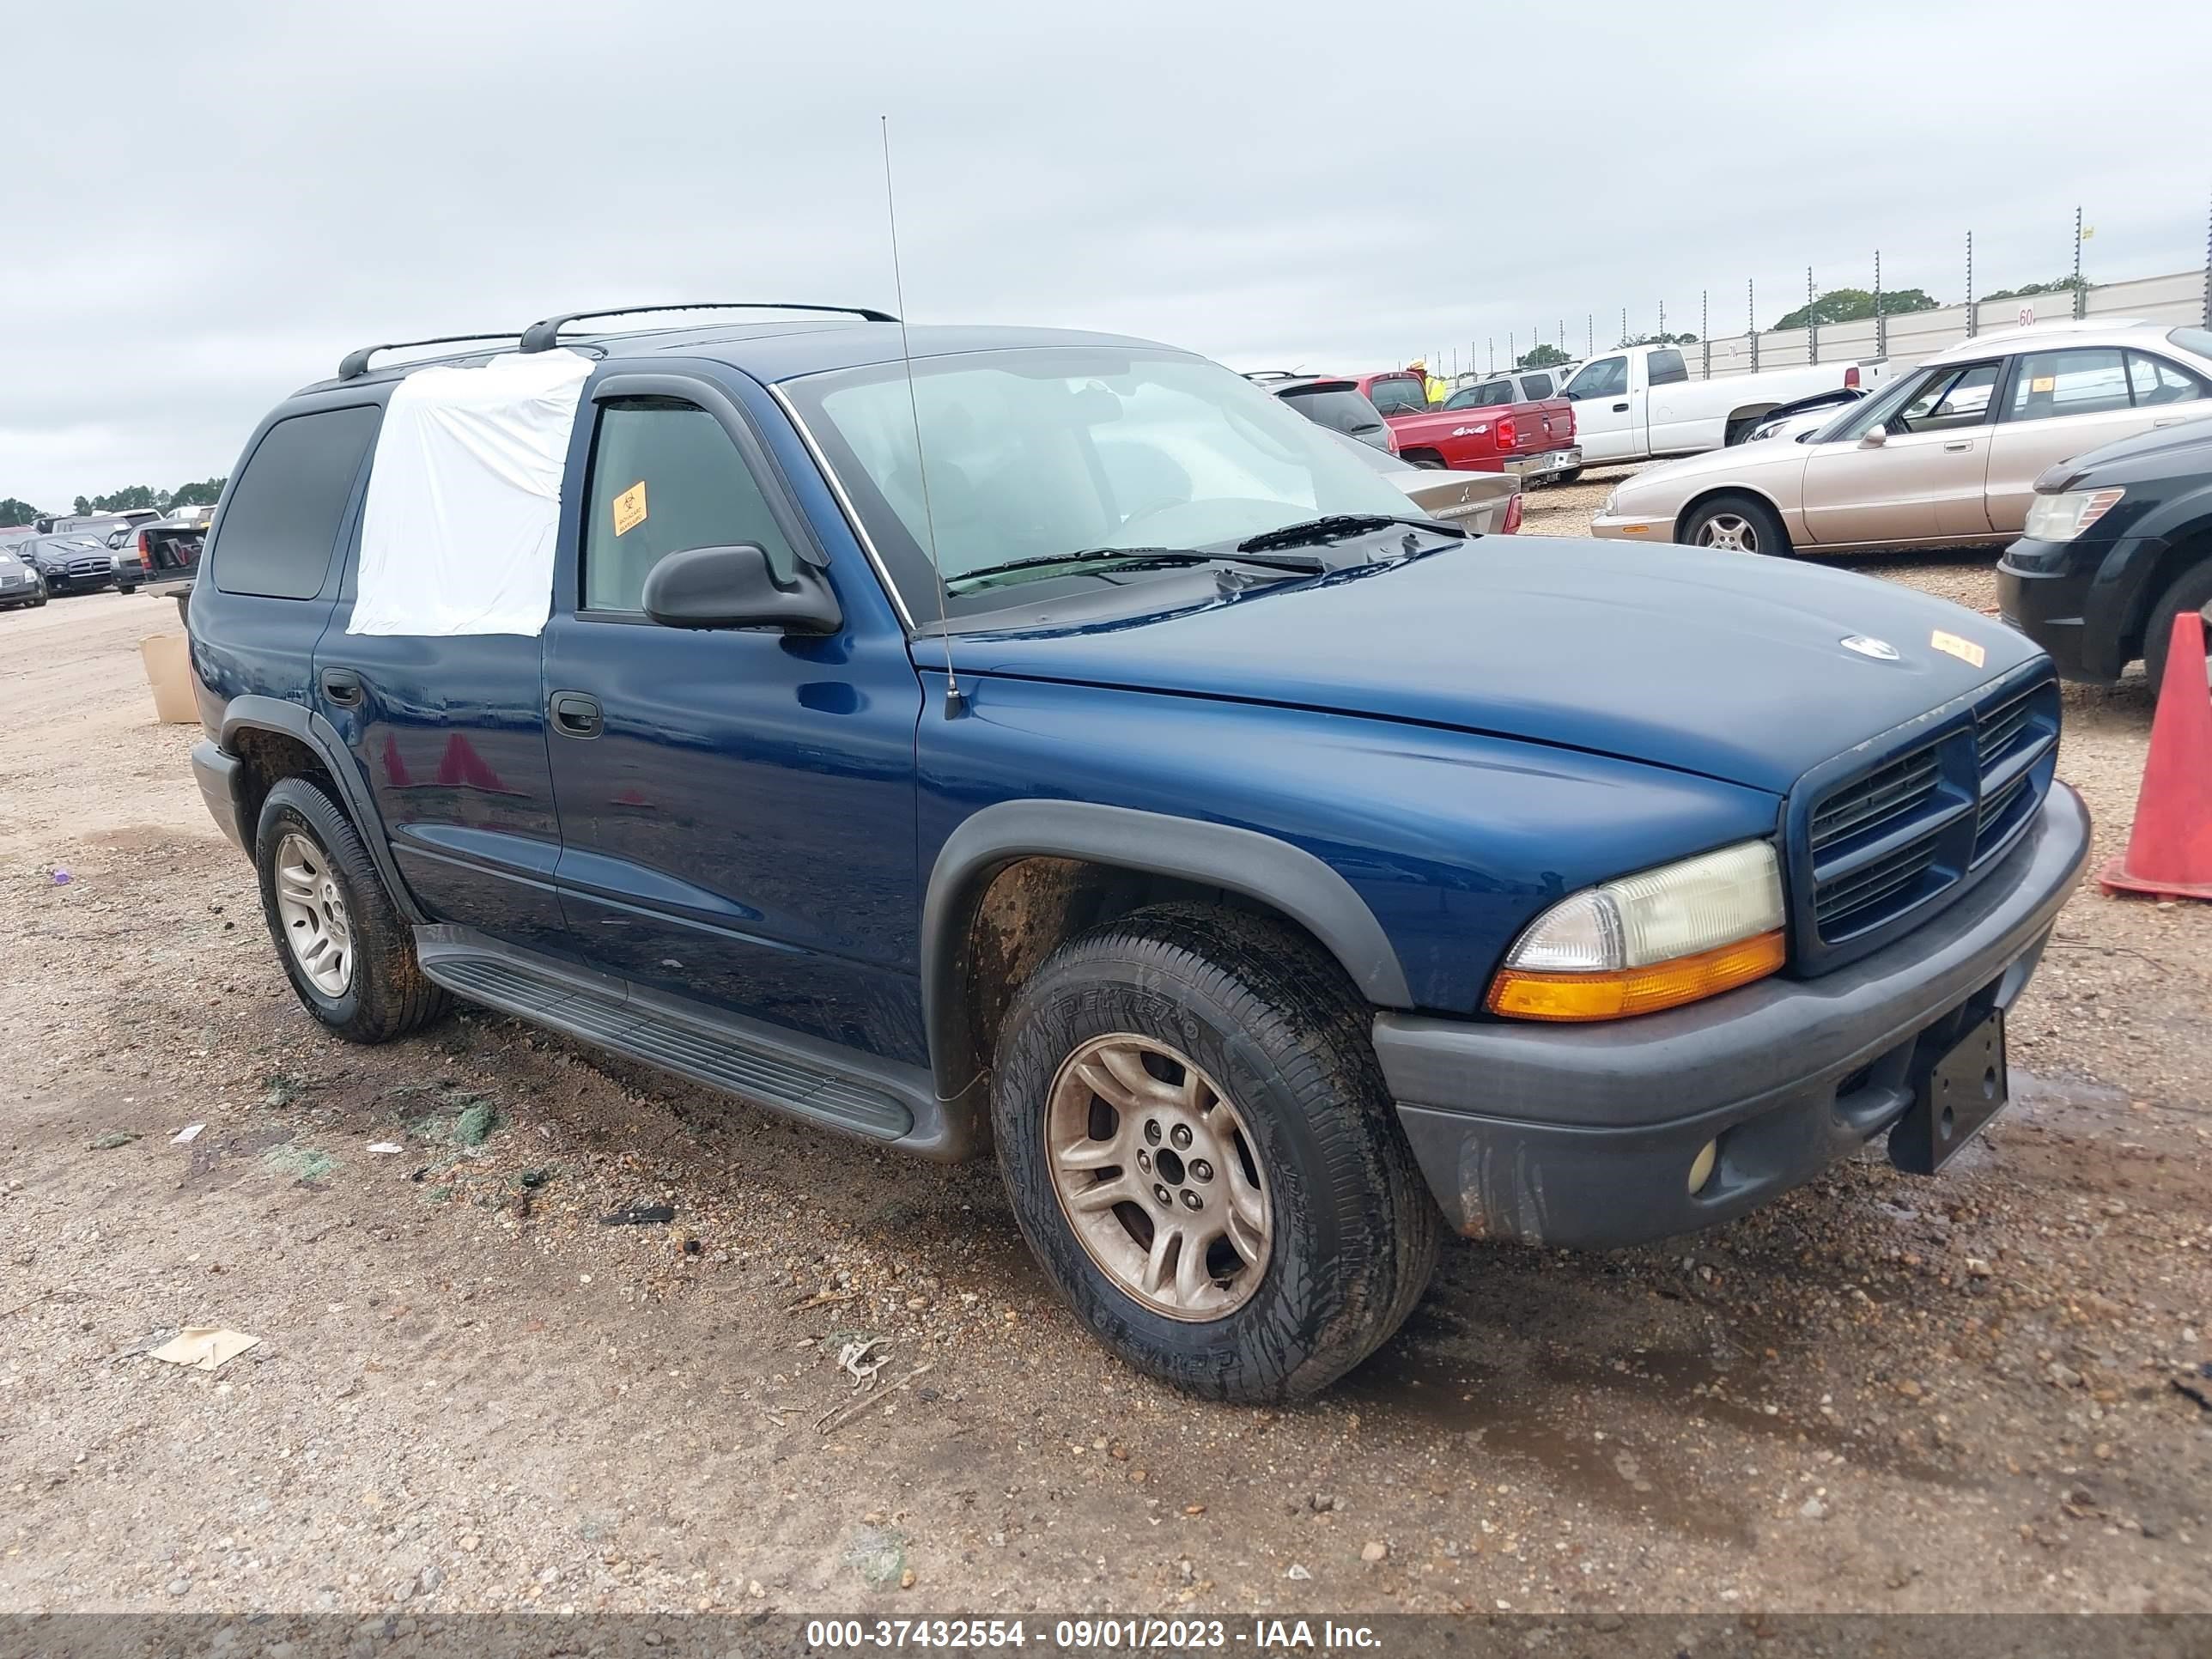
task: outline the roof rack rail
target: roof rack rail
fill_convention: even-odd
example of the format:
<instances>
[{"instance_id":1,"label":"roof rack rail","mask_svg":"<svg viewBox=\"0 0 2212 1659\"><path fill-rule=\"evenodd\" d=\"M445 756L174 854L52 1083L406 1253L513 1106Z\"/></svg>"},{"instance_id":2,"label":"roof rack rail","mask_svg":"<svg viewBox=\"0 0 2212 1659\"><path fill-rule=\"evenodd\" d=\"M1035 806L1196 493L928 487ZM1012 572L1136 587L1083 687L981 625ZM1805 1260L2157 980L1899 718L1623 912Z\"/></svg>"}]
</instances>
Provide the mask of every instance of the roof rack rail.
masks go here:
<instances>
[{"instance_id":1,"label":"roof rack rail","mask_svg":"<svg viewBox=\"0 0 2212 1659\"><path fill-rule=\"evenodd\" d=\"M560 329L572 323L614 317L657 313L715 309L764 309L801 310L842 313L874 322L896 322L900 319L888 313L867 307L797 302L700 302L637 306L561 314L535 322L521 334L520 350L526 353L550 350L556 344Z\"/></svg>"},{"instance_id":2,"label":"roof rack rail","mask_svg":"<svg viewBox=\"0 0 2212 1659\"><path fill-rule=\"evenodd\" d=\"M519 338L514 331L495 331L372 344L349 353L341 360L337 378L342 381L359 378L367 373L371 358L379 352L422 346L454 344L479 341Z\"/></svg>"}]
</instances>

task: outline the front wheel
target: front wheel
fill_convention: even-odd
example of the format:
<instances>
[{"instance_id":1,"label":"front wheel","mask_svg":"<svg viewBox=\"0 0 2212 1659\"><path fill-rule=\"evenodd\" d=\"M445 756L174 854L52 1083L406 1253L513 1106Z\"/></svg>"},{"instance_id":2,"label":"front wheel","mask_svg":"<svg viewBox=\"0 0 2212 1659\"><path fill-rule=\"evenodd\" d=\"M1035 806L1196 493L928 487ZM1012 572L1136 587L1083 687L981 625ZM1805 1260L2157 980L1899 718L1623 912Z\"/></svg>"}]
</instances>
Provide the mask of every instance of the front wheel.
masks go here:
<instances>
[{"instance_id":1,"label":"front wheel","mask_svg":"<svg viewBox=\"0 0 2212 1659\"><path fill-rule=\"evenodd\" d=\"M2185 610L2202 610L2212 603L2212 559L2182 573L2167 588L2154 605L2147 623L2144 646L2146 672L2154 697L2158 696L2164 681L2175 620ZM2208 627L2208 652L2212 652L2212 627ZM2212 674L2212 660L2208 660L2208 674Z\"/></svg>"},{"instance_id":2,"label":"front wheel","mask_svg":"<svg viewBox=\"0 0 2212 1659\"><path fill-rule=\"evenodd\" d=\"M1777 514L1765 502L1747 495L1723 495L1700 505L1685 522L1680 540L1689 545L1757 555L1787 556L1792 552L1791 544Z\"/></svg>"},{"instance_id":3,"label":"front wheel","mask_svg":"<svg viewBox=\"0 0 2212 1659\"><path fill-rule=\"evenodd\" d=\"M1003 1172L1020 1228L1060 1291L1100 1340L1135 1367L1205 1397L1256 1403L1310 1394L1350 1370L1396 1331L1427 1286L1443 1222L1400 1129L1367 1034L1368 1009L1340 968L1285 924L1210 907L1176 903L1137 912L1068 940L1026 982L1002 1025L994 1082L994 1123Z\"/></svg>"}]
</instances>

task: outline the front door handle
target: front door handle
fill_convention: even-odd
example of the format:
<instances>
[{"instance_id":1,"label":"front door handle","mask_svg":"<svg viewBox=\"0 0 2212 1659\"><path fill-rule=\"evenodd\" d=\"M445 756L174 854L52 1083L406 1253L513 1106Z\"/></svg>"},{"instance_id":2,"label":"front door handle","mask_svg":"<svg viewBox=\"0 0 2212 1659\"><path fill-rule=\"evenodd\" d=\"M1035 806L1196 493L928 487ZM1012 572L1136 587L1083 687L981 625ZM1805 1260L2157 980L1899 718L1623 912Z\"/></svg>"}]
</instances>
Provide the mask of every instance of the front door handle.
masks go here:
<instances>
[{"instance_id":1,"label":"front door handle","mask_svg":"<svg viewBox=\"0 0 2212 1659\"><path fill-rule=\"evenodd\" d=\"M2154 420L2153 425L2154 428L2163 428L2180 424L2185 417L2178 416Z\"/></svg>"},{"instance_id":2,"label":"front door handle","mask_svg":"<svg viewBox=\"0 0 2212 1659\"><path fill-rule=\"evenodd\" d=\"M1620 402L1611 404L1612 412L1627 412L1630 407L1629 404L1626 402Z\"/></svg>"},{"instance_id":3,"label":"front door handle","mask_svg":"<svg viewBox=\"0 0 2212 1659\"><path fill-rule=\"evenodd\" d=\"M595 738L604 730L602 707L595 698L583 693L563 691L554 694L550 702L550 709L554 729L563 735L578 738Z\"/></svg>"},{"instance_id":4,"label":"front door handle","mask_svg":"<svg viewBox=\"0 0 2212 1659\"><path fill-rule=\"evenodd\" d=\"M1951 452L1963 452L1971 451L1973 446L1971 440L1947 441L1943 446L1944 450Z\"/></svg>"},{"instance_id":5,"label":"front door handle","mask_svg":"<svg viewBox=\"0 0 2212 1659\"><path fill-rule=\"evenodd\" d=\"M319 678L322 693L331 703L343 708L353 708L363 702L364 684L357 673L349 669L333 667L322 670Z\"/></svg>"}]
</instances>

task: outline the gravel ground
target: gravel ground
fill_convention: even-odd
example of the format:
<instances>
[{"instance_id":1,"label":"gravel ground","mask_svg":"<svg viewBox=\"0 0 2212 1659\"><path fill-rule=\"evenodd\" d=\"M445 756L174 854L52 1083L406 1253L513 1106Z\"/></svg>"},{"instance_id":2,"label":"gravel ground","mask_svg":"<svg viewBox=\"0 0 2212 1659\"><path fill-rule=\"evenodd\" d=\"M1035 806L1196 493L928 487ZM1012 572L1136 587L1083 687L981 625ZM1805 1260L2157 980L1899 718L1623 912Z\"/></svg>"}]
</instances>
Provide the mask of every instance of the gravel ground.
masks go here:
<instances>
[{"instance_id":1,"label":"gravel ground","mask_svg":"<svg viewBox=\"0 0 2212 1659\"><path fill-rule=\"evenodd\" d=\"M992 1171L896 1162L479 1012L377 1051L328 1041L295 1007L272 957L246 862L211 830L185 766L191 730L154 725L134 647L169 607L101 595L0 617L0 1072L9 1103L0 1190L0 1611L672 1609L936 1611L2212 1609L2205 1558L2212 1439L2208 1112L2212 913L2077 894L2012 1029L2018 1106L1937 1181L1912 1181L1869 1154L1729 1228L1604 1257L1458 1244L1402 1337L1321 1401L1279 1412L1194 1404L1121 1370L1087 1340L1031 1270ZM2146 744L2149 702L2139 686L2069 696L2063 771L2091 800L2104 854L2122 843ZM212 1375L155 1363L146 1351L193 1323L249 1332L260 1344ZM1978 606L1990 603L1985 558L1865 567ZM1571 532L1609 485L1601 479L1534 498L1531 532ZM869 1338L885 1365L861 1397L839 1357ZM672 1206L673 1224L608 1227L599 1218L644 1200Z\"/></svg>"}]
</instances>

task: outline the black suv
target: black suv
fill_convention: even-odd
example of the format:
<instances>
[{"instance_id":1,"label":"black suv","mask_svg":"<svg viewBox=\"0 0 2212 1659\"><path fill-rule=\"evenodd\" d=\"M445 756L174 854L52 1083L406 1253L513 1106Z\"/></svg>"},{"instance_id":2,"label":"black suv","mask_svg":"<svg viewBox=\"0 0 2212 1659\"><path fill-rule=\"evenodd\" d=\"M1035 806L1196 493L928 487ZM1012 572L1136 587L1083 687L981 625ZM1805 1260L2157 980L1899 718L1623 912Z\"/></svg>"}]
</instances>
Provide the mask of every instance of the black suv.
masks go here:
<instances>
[{"instance_id":1,"label":"black suv","mask_svg":"<svg viewBox=\"0 0 2212 1659\"><path fill-rule=\"evenodd\" d=\"M2097 684L2112 684L2132 661L2143 660L2154 695L2162 681L2175 618L2212 604L2212 416L2114 442L2051 468L2038 479L2023 537L2008 547L1996 569L2002 618L2049 651L2063 677Z\"/></svg>"},{"instance_id":2,"label":"black suv","mask_svg":"<svg viewBox=\"0 0 2212 1659\"><path fill-rule=\"evenodd\" d=\"M17 556L37 571L50 594L59 595L114 586L126 592L136 591L136 575L125 580L118 574L118 557L99 536L71 532L33 538L15 550Z\"/></svg>"}]
</instances>

